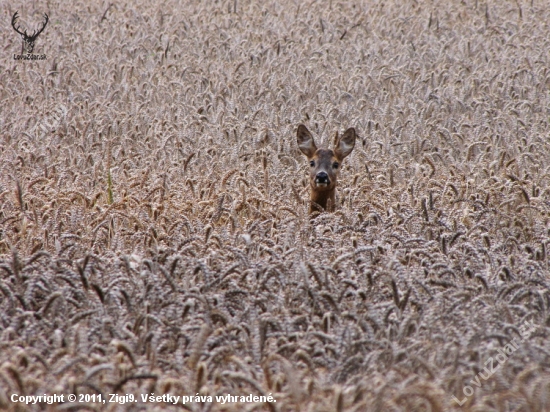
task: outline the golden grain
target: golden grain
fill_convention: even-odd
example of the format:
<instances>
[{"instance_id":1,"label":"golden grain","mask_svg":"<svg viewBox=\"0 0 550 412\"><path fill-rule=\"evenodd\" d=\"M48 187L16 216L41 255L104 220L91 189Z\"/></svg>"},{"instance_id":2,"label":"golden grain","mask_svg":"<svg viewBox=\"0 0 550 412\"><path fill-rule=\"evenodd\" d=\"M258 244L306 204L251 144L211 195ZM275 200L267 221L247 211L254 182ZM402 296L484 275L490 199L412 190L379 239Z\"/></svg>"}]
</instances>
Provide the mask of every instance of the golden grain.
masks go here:
<instances>
[{"instance_id":1,"label":"golden grain","mask_svg":"<svg viewBox=\"0 0 550 412\"><path fill-rule=\"evenodd\" d=\"M118 3L80 2L19 5L21 25L30 27L47 11L53 18L34 46L48 55L46 61L17 61L10 56L20 51L20 36L7 26L1 40L6 56L0 65L0 406L16 411L10 393L108 393L195 392L240 395L274 393L278 403L267 405L226 405L224 410L452 410L486 360L517 333L524 319L532 319L539 328L468 400L463 410L546 410L550 374L548 354L550 167L548 63L550 9L542 2L448 2L435 5L426 1L384 2L163 2L153 0L134 7ZM303 123L326 143L334 137L328 133L353 125L360 137L341 174L335 213L315 212L310 221L306 167L295 144L296 127ZM5 3L5 15L15 12Z\"/></svg>"}]
</instances>

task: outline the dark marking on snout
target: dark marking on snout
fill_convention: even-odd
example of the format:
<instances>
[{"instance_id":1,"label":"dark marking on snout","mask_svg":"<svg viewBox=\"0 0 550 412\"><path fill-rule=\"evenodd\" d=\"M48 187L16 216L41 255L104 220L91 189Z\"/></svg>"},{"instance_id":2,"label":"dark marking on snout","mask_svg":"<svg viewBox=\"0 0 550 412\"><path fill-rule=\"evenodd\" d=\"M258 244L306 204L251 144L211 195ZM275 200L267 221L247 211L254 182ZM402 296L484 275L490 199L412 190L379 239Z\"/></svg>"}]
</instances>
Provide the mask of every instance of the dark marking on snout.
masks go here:
<instances>
[{"instance_id":1,"label":"dark marking on snout","mask_svg":"<svg viewBox=\"0 0 550 412\"><path fill-rule=\"evenodd\" d=\"M316 183L325 184L330 184L330 180L328 174L325 172L323 171L316 174L315 181Z\"/></svg>"}]
</instances>

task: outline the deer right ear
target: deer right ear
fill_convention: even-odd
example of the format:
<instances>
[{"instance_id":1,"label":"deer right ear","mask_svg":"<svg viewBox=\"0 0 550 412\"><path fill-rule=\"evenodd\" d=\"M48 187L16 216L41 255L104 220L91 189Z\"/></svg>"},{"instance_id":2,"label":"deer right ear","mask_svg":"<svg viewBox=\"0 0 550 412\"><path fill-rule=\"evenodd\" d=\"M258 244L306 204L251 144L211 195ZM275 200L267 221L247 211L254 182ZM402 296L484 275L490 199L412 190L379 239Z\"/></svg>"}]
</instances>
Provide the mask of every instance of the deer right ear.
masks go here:
<instances>
[{"instance_id":1,"label":"deer right ear","mask_svg":"<svg viewBox=\"0 0 550 412\"><path fill-rule=\"evenodd\" d=\"M355 145L356 137L356 133L354 128L348 128L340 138L334 150L336 157L341 160L348 156L352 151Z\"/></svg>"},{"instance_id":2,"label":"deer right ear","mask_svg":"<svg viewBox=\"0 0 550 412\"><path fill-rule=\"evenodd\" d=\"M298 146L302 153L310 159L312 158L317 150L314 140L312 135L307 128L307 127L302 124L299 124L297 132L297 140Z\"/></svg>"}]
</instances>

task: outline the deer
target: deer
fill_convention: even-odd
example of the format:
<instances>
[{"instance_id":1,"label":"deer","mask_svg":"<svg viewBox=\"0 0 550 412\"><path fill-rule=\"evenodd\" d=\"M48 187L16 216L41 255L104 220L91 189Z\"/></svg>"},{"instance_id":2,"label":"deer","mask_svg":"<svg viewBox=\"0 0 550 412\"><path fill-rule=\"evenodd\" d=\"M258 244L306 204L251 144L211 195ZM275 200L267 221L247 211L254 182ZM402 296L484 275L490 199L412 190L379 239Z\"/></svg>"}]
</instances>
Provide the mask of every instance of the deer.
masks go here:
<instances>
[{"instance_id":1,"label":"deer","mask_svg":"<svg viewBox=\"0 0 550 412\"><path fill-rule=\"evenodd\" d=\"M309 211L310 215L319 209L333 212L335 207L335 197L338 177L342 162L354 149L356 137L356 133L354 128L348 128L340 138L336 132L333 149L317 148L313 136L304 124L299 124L297 131L297 142L299 150L308 158L310 169L309 180L311 192L310 195L310 206Z\"/></svg>"},{"instance_id":2,"label":"deer","mask_svg":"<svg viewBox=\"0 0 550 412\"><path fill-rule=\"evenodd\" d=\"M48 23L49 19L47 14L44 15L45 20L41 28L37 31L35 30L32 35L27 35L27 30L21 31L20 27L17 23L18 16L18 12L14 12L11 23L14 30L21 35L23 40L22 49L22 54L26 52L27 53L32 53L34 49L34 45L35 41L45 28Z\"/></svg>"}]
</instances>

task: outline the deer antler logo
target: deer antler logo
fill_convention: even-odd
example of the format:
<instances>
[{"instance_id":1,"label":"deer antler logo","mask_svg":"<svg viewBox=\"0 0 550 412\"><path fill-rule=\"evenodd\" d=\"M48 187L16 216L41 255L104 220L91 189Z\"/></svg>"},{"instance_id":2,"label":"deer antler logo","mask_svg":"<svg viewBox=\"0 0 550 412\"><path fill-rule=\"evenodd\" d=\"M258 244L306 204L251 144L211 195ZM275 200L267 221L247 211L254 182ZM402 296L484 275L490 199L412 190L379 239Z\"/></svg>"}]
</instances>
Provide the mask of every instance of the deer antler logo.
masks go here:
<instances>
[{"instance_id":1,"label":"deer antler logo","mask_svg":"<svg viewBox=\"0 0 550 412\"><path fill-rule=\"evenodd\" d=\"M18 16L18 12L15 12L12 18L11 24L15 31L21 35L23 40L22 49L22 53L32 53L34 49L34 45L35 41L45 28L49 20L48 15L44 14L45 21L42 26L38 31L34 31L31 35L27 34L27 30L21 31L20 27L17 23Z\"/></svg>"}]
</instances>

